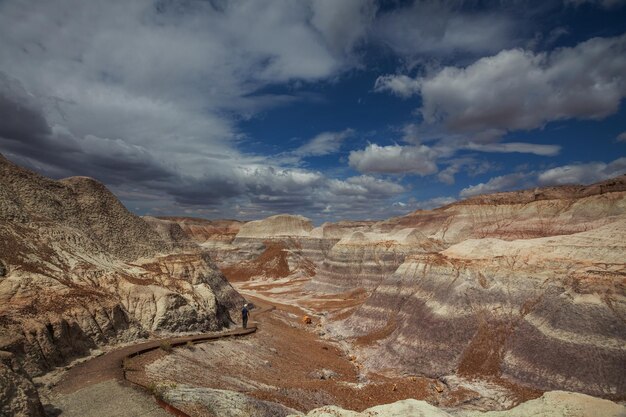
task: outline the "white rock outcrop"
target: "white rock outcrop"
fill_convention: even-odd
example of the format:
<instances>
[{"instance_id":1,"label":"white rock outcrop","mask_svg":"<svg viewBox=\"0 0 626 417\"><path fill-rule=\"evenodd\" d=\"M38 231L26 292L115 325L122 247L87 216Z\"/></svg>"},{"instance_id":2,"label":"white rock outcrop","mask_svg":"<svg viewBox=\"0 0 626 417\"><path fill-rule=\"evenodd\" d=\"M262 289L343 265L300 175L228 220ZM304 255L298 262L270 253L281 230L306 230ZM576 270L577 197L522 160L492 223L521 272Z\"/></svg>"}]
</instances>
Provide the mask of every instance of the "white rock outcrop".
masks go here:
<instances>
[{"instance_id":1,"label":"white rock outcrop","mask_svg":"<svg viewBox=\"0 0 626 417\"><path fill-rule=\"evenodd\" d=\"M626 415L626 407L607 400L597 398L582 394L560 391L546 392L541 398L525 402L510 410L489 412L455 410L448 412L444 411L425 402L412 399L403 400L390 404L376 406L360 412L346 410L333 406L322 407L309 412L305 417L600 417L622 417ZM294 414L288 417L296 417L300 414Z\"/></svg>"}]
</instances>

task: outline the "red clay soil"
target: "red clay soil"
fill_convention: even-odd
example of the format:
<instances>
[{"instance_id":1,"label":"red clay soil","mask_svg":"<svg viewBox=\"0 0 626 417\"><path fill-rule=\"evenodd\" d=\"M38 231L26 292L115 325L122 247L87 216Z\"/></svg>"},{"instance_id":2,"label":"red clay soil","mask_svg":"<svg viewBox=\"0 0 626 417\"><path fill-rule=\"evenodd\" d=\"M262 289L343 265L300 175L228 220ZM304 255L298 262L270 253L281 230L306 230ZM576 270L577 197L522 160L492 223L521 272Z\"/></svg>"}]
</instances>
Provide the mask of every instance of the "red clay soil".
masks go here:
<instances>
[{"instance_id":1,"label":"red clay soil","mask_svg":"<svg viewBox=\"0 0 626 417\"><path fill-rule=\"evenodd\" d=\"M290 273L287 257L286 247L284 243L279 241L264 241L266 249L254 261L244 262L238 265L222 268L222 271L227 278L229 282L236 282L247 281L254 276L262 276L270 278L282 278L288 276Z\"/></svg>"}]
</instances>

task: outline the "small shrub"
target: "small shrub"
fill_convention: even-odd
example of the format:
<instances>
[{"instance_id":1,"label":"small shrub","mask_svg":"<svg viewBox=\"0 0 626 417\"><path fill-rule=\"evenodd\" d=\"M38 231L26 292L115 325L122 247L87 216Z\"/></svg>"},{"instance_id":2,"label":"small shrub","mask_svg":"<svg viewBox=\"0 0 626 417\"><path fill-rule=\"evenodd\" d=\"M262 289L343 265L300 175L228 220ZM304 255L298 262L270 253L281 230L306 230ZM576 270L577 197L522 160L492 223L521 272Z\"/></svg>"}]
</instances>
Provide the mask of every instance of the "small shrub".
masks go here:
<instances>
[{"instance_id":1,"label":"small shrub","mask_svg":"<svg viewBox=\"0 0 626 417\"><path fill-rule=\"evenodd\" d=\"M160 349L161 349L167 353L171 353L173 350L173 348L170 342L168 341L162 341L160 344Z\"/></svg>"},{"instance_id":2,"label":"small shrub","mask_svg":"<svg viewBox=\"0 0 626 417\"><path fill-rule=\"evenodd\" d=\"M155 383L156 382L150 382L150 383L147 388L150 393L156 398L159 399L163 399L163 398L166 388L164 385Z\"/></svg>"}]
</instances>

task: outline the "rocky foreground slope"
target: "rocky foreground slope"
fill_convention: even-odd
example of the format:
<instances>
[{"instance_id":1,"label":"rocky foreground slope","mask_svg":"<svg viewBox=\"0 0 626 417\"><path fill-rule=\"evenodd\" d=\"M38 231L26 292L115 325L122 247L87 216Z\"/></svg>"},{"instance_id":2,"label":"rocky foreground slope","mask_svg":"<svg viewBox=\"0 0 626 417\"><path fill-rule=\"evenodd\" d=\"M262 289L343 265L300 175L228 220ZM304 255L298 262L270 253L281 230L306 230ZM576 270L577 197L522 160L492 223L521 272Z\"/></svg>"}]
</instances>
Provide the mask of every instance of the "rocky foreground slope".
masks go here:
<instances>
[{"instance_id":1,"label":"rocky foreground slope","mask_svg":"<svg viewBox=\"0 0 626 417\"><path fill-rule=\"evenodd\" d=\"M0 415L43 415L29 378L44 373L100 346L144 337L155 331L205 331L218 329L231 323L229 313L243 300L228 283L207 253L190 240L177 224L161 227L132 214L101 184L91 178L75 177L57 181L45 178L15 165L0 155L0 358L0 381Z\"/></svg>"},{"instance_id":2,"label":"rocky foreground slope","mask_svg":"<svg viewBox=\"0 0 626 417\"><path fill-rule=\"evenodd\" d=\"M459 375L469 378L494 378L542 390L566 389L614 399L626 399L626 196L626 175L591 186L565 186L481 196L429 211L421 211L380 222L343 222L315 227L305 218L283 215L246 223L218 254L217 260L230 279L308 283L298 290L309 294L342 294L360 288L367 294L359 308L341 311L326 326L327 337L356 342L352 350L366 370L389 374L420 374L441 378ZM284 291L285 302L293 302L293 291Z\"/></svg>"},{"instance_id":3,"label":"rocky foreground slope","mask_svg":"<svg viewBox=\"0 0 626 417\"><path fill-rule=\"evenodd\" d=\"M313 410L305 416L310 417L371 417L375 416L396 417L548 417L593 417L597 416L610 417L622 417L626 412L624 407L609 401L575 393L554 391L544 394L541 398L526 402L510 410L491 412L469 411L455 411L447 412L431 405L426 402L409 399L390 404L373 407L362 412L356 412L331 406Z\"/></svg>"}]
</instances>

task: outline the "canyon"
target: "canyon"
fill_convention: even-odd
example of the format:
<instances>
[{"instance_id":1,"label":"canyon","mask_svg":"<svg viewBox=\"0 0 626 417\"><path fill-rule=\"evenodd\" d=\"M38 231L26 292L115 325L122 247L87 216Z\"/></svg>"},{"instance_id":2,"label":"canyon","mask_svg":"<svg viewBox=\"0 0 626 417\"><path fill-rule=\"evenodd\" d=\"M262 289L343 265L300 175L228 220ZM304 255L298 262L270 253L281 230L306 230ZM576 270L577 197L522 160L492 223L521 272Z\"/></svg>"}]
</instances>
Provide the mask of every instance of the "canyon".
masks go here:
<instances>
[{"instance_id":1,"label":"canyon","mask_svg":"<svg viewBox=\"0 0 626 417\"><path fill-rule=\"evenodd\" d=\"M545 410L581 409L579 416L605 406L607 416L625 413L626 385L626 175L588 186L560 186L478 196L433 210L422 210L386 220L329 222L316 227L305 217L285 214L252 221L199 219L182 217L139 217L132 214L101 184L89 178L47 179L0 158L0 399L0 411L8 415L41 416L45 413L33 380L99 349L161 335L216 331L237 325L241 305L247 301L259 306L275 305L275 310L252 316L259 324L259 332L244 339L227 340L143 355L131 364L133 379L161 386L161 397L193 415L329 415L317 407L334 404L350 410L332 409L333 415L464 415L492 412L510 416Z\"/></svg>"}]
</instances>

